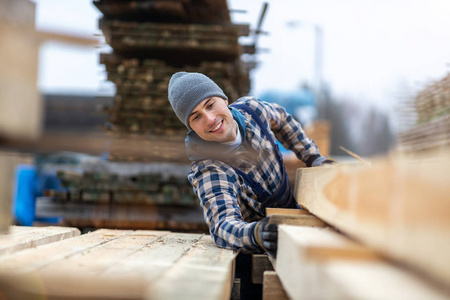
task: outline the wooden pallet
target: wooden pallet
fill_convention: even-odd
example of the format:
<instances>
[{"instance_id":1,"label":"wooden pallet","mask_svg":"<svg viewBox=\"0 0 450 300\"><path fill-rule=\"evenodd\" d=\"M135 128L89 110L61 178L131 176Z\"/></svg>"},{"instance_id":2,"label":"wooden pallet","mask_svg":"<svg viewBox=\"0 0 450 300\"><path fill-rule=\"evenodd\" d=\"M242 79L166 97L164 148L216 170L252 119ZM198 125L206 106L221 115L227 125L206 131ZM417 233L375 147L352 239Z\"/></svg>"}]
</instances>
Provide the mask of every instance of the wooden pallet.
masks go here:
<instances>
[{"instance_id":1,"label":"wooden pallet","mask_svg":"<svg viewBox=\"0 0 450 300\"><path fill-rule=\"evenodd\" d=\"M233 280L235 252L217 247L209 235L173 233L165 231L137 231L100 229L94 232L39 247L0 257L0 293L8 299L27 299L35 297L45 297L51 299L206 299L229 299Z\"/></svg>"}]
</instances>

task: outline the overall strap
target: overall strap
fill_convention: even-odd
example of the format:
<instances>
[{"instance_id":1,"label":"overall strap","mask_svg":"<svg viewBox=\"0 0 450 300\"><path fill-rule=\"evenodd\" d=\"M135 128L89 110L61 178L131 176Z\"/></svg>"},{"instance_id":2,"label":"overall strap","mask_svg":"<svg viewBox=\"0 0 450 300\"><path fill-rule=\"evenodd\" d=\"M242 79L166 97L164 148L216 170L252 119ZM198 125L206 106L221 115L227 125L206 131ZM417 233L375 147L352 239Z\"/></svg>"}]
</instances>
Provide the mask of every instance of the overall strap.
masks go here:
<instances>
[{"instance_id":1,"label":"overall strap","mask_svg":"<svg viewBox=\"0 0 450 300\"><path fill-rule=\"evenodd\" d=\"M273 139L268 130L256 112L249 107L245 105L239 104L232 104L231 107L241 109L250 114L255 122L257 123L267 137L274 149L279 163L282 174L282 181L280 186L278 190L272 195L271 195L257 182L251 178L245 173L235 167L234 169L252 189L257 196L259 201L263 204L263 209L278 202L280 207L294 207L292 201L293 198L291 188L289 184L289 180L286 173L281 153L278 146Z\"/></svg>"},{"instance_id":2,"label":"overall strap","mask_svg":"<svg viewBox=\"0 0 450 300\"><path fill-rule=\"evenodd\" d=\"M274 148L279 159L281 158L282 160L282 156L278 146L273 139L268 130L260 118L256 113L256 112L249 107L245 105L241 104L231 104L230 106L234 108L238 108L243 110L250 114L252 117L257 123L263 131Z\"/></svg>"}]
</instances>

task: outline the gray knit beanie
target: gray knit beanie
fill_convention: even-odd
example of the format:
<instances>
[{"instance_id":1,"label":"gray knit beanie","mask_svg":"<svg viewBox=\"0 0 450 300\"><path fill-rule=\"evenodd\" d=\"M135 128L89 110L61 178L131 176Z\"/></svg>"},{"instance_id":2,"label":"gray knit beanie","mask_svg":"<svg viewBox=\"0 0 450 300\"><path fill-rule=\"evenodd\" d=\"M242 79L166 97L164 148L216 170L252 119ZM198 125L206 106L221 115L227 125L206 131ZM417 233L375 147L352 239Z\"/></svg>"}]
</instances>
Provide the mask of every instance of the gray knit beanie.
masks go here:
<instances>
[{"instance_id":1,"label":"gray knit beanie","mask_svg":"<svg viewBox=\"0 0 450 300\"><path fill-rule=\"evenodd\" d=\"M200 73L177 72L171 77L168 88L168 95L170 103L178 118L184 123L187 128L191 130L188 120L191 113L198 104L205 99L213 96L217 96L227 100L228 99L220 87L208 77Z\"/></svg>"}]
</instances>

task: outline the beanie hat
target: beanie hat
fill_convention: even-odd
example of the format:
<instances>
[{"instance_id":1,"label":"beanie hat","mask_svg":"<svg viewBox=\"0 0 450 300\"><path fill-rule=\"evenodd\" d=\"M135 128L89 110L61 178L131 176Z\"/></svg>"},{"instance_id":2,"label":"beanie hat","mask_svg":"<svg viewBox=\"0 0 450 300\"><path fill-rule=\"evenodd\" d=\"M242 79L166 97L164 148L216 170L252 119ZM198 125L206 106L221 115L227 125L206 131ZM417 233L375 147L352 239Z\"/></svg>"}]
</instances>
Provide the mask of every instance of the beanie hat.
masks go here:
<instances>
[{"instance_id":1,"label":"beanie hat","mask_svg":"<svg viewBox=\"0 0 450 300\"><path fill-rule=\"evenodd\" d=\"M168 93L169 101L178 118L183 122L188 129L192 130L189 125L189 117L194 108L202 101L207 98L214 96L222 97L223 99L228 100L228 99L220 87L208 77L200 73L177 72L170 78L168 89Z\"/></svg>"}]
</instances>

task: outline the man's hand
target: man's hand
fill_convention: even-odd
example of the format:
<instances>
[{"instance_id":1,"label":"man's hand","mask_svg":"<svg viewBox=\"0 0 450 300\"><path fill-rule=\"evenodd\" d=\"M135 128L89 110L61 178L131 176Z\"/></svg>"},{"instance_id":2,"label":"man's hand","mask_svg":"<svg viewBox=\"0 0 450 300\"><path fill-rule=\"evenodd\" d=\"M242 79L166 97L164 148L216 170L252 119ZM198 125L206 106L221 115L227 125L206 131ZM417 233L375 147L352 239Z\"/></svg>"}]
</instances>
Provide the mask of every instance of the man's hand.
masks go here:
<instances>
[{"instance_id":1,"label":"man's hand","mask_svg":"<svg viewBox=\"0 0 450 300\"><path fill-rule=\"evenodd\" d=\"M322 163L322 165L327 164L338 164L336 161L330 158L325 159Z\"/></svg>"},{"instance_id":2,"label":"man's hand","mask_svg":"<svg viewBox=\"0 0 450 300\"><path fill-rule=\"evenodd\" d=\"M330 158L322 157L320 157L313 161L314 162L310 165L313 167L328 165L338 165L338 163L334 160Z\"/></svg>"},{"instance_id":3,"label":"man's hand","mask_svg":"<svg viewBox=\"0 0 450 300\"><path fill-rule=\"evenodd\" d=\"M278 233L278 224L269 224L270 217L266 217L257 223L254 234L255 234L255 238L258 243L271 257L276 258L277 247Z\"/></svg>"}]
</instances>

